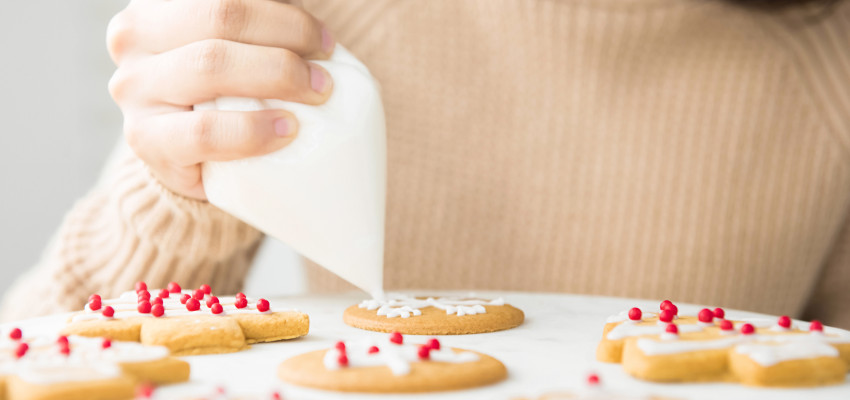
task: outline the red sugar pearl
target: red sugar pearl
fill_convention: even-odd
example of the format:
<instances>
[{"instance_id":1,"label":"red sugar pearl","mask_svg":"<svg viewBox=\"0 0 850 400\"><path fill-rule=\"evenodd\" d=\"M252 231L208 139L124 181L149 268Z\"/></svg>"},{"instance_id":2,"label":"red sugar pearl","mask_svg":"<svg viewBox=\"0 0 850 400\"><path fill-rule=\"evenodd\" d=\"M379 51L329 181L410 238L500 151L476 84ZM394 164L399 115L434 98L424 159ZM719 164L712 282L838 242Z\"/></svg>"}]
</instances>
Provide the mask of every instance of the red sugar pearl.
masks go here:
<instances>
[{"instance_id":1,"label":"red sugar pearl","mask_svg":"<svg viewBox=\"0 0 850 400\"><path fill-rule=\"evenodd\" d=\"M270 307L269 302L265 299L260 298L262 299L259 299L256 305L256 307L259 312L266 312L268 311Z\"/></svg>"},{"instance_id":2,"label":"red sugar pearl","mask_svg":"<svg viewBox=\"0 0 850 400\"><path fill-rule=\"evenodd\" d=\"M151 308L151 314L155 317L161 317L165 314L165 310L164 306L160 303L161 304L154 304Z\"/></svg>"},{"instance_id":3,"label":"red sugar pearl","mask_svg":"<svg viewBox=\"0 0 850 400\"><path fill-rule=\"evenodd\" d=\"M438 339L434 338L433 338L428 341L427 346L434 350L440 350L441 346L441 345Z\"/></svg>"},{"instance_id":4,"label":"red sugar pearl","mask_svg":"<svg viewBox=\"0 0 850 400\"><path fill-rule=\"evenodd\" d=\"M661 310L665 310L674 304L669 300L665 300L661 302L659 308Z\"/></svg>"},{"instance_id":5,"label":"red sugar pearl","mask_svg":"<svg viewBox=\"0 0 850 400\"><path fill-rule=\"evenodd\" d=\"M397 332L392 332L390 335L390 339L389 337L390 342L401 345L403 342L403 337L401 333Z\"/></svg>"},{"instance_id":6,"label":"red sugar pearl","mask_svg":"<svg viewBox=\"0 0 850 400\"><path fill-rule=\"evenodd\" d=\"M188 294L183 294L180 299L181 304L186 304L188 300L192 298L192 296Z\"/></svg>"},{"instance_id":7,"label":"red sugar pearl","mask_svg":"<svg viewBox=\"0 0 850 400\"><path fill-rule=\"evenodd\" d=\"M60 350L59 348L60 353L66 356L69 356L71 351L69 346L65 345L66 346L60 346Z\"/></svg>"},{"instance_id":8,"label":"red sugar pearl","mask_svg":"<svg viewBox=\"0 0 850 400\"><path fill-rule=\"evenodd\" d=\"M96 294L93 294L89 296L88 300L91 301L96 299L98 301L102 301L102 299L100 295Z\"/></svg>"},{"instance_id":9,"label":"red sugar pearl","mask_svg":"<svg viewBox=\"0 0 850 400\"><path fill-rule=\"evenodd\" d=\"M342 341L337 341L334 347L341 352L345 352L346 350L346 346L344 342Z\"/></svg>"},{"instance_id":10,"label":"red sugar pearl","mask_svg":"<svg viewBox=\"0 0 850 400\"><path fill-rule=\"evenodd\" d=\"M157 297L150 301L150 303L153 305L157 305L157 304L161 305L163 304L163 300L161 297Z\"/></svg>"},{"instance_id":11,"label":"red sugar pearl","mask_svg":"<svg viewBox=\"0 0 850 400\"><path fill-rule=\"evenodd\" d=\"M207 295L211 294L211 288L210 286L206 284L202 284L199 288L203 293Z\"/></svg>"},{"instance_id":12,"label":"red sugar pearl","mask_svg":"<svg viewBox=\"0 0 850 400\"><path fill-rule=\"evenodd\" d=\"M667 333L674 334L678 335L679 331L677 325L672 323L668 323L665 329L666 334Z\"/></svg>"},{"instance_id":13,"label":"red sugar pearl","mask_svg":"<svg viewBox=\"0 0 850 400\"><path fill-rule=\"evenodd\" d=\"M659 313L658 317L661 322L669 323L673 321L675 315L672 311L668 310L663 310Z\"/></svg>"},{"instance_id":14,"label":"red sugar pearl","mask_svg":"<svg viewBox=\"0 0 850 400\"><path fill-rule=\"evenodd\" d=\"M14 328L10 331L9 336L9 338L16 341L21 339L22 337L22 332L20 328Z\"/></svg>"},{"instance_id":15,"label":"red sugar pearl","mask_svg":"<svg viewBox=\"0 0 850 400\"><path fill-rule=\"evenodd\" d=\"M176 282L170 282L167 286L167 290L172 293L180 293L182 290L181 286Z\"/></svg>"},{"instance_id":16,"label":"red sugar pearl","mask_svg":"<svg viewBox=\"0 0 850 400\"><path fill-rule=\"evenodd\" d=\"M723 319L725 320L721 320L720 325L720 329L724 331L730 331L734 329L733 323L731 321L727 320Z\"/></svg>"},{"instance_id":17,"label":"red sugar pearl","mask_svg":"<svg viewBox=\"0 0 850 400\"><path fill-rule=\"evenodd\" d=\"M598 375L593 373L592 373L587 376L587 384L591 386L596 386L600 384L600 379Z\"/></svg>"},{"instance_id":18,"label":"red sugar pearl","mask_svg":"<svg viewBox=\"0 0 850 400\"><path fill-rule=\"evenodd\" d=\"M102 303L99 297L95 298L93 298L89 300L88 305L89 309L93 311L97 311L98 310L102 307Z\"/></svg>"},{"instance_id":19,"label":"red sugar pearl","mask_svg":"<svg viewBox=\"0 0 850 400\"><path fill-rule=\"evenodd\" d=\"M714 313L709 309L708 308L704 308L698 313L698 317L699 321L705 323L709 323L713 322L714 317Z\"/></svg>"},{"instance_id":20,"label":"red sugar pearl","mask_svg":"<svg viewBox=\"0 0 850 400\"><path fill-rule=\"evenodd\" d=\"M678 308L676 305L672 304L668 307L667 311L671 311L673 314L674 315L678 315Z\"/></svg>"},{"instance_id":21,"label":"red sugar pearl","mask_svg":"<svg viewBox=\"0 0 850 400\"><path fill-rule=\"evenodd\" d=\"M752 324L746 323L741 326L741 330L740 330L742 334L747 335L753 334L755 333L755 329Z\"/></svg>"},{"instance_id":22,"label":"red sugar pearl","mask_svg":"<svg viewBox=\"0 0 850 400\"><path fill-rule=\"evenodd\" d=\"M282 400L282 397L280 393L278 392L273 392L271 396L272 400Z\"/></svg>"},{"instance_id":23,"label":"red sugar pearl","mask_svg":"<svg viewBox=\"0 0 850 400\"><path fill-rule=\"evenodd\" d=\"M347 367L349 363L349 361L346 355L345 354L341 354L337 359L339 365L345 367Z\"/></svg>"},{"instance_id":24,"label":"red sugar pearl","mask_svg":"<svg viewBox=\"0 0 850 400\"><path fill-rule=\"evenodd\" d=\"M111 318L114 316L114 311L113 307L109 306L107 306L102 310L102 314L104 317Z\"/></svg>"},{"instance_id":25,"label":"red sugar pearl","mask_svg":"<svg viewBox=\"0 0 850 400\"><path fill-rule=\"evenodd\" d=\"M148 399L152 398L155 389L153 385L148 384L144 384L136 387L136 399Z\"/></svg>"},{"instance_id":26,"label":"red sugar pearl","mask_svg":"<svg viewBox=\"0 0 850 400\"><path fill-rule=\"evenodd\" d=\"M236 299L234 304L237 309L242 309L246 307L247 307L247 299L243 297L242 298L238 298Z\"/></svg>"},{"instance_id":27,"label":"red sugar pearl","mask_svg":"<svg viewBox=\"0 0 850 400\"><path fill-rule=\"evenodd\" d=\"M809 329L810 331L815 332L823 332L823 327L822 323L818 320L812 320L810 324Z\"/></svg>"},{"instance_id":28,"label":"red sugar pearl","mask_svg":"<svg viewBox=\"0 0 850 400\"><path fill-rule=\"evenodd\" d=\"M198 289L194 291L192 297L197 300L199 301L204 299L205 295L205 293L200 289Z\"/></svg>"},{"instance_id":29,"label":"red sugar pearl","mask_svg":"<svg viewBox=\"0 0 850 400\"><path fill-rule=\"evenodd\" d=\"M138 298L137 296L138 302L145 301L149 301L151 297L150 292L149 292L146 290L138 292L137 291Z\"/></svg>"},{"instance_id":30,"label":"red sugar pearl","mask_svg":"<svg viewBox=\"0 0 850 400\"><path fill-rule=\"evenodd\" d=\"M158 297L163 298L169 298L171 292L167 289L163 289L159 291Z\"/></svg>"},{"instance_id":31,"label":"red sugar pearl","mask_svg":"<svg viewBox=\"0 0 850 400\"><path fill-rule=\"evenodd\" d=\"M152 307L150 302L146 301L142 301L138 303L137 310L139 313L146 314L150 313Z\"/></svg>"},{"instance_id":32,"label":"red sugar pearl","mask_svg":"<svg viewBox=\"0 0 850 400\"><path fill-rule=\"evenodd\" d=\"M725 317L725 311L721 308L717 307L719 308L715 308L713 311L714 316L719 319L724 319Z\"/></svg>"},{"instance_id":33,"label":"red sugar pearl","mask_svg":"<svg viewBox=\"0 0 850 400\"><path fill-rule=\"evenodd\" d=\"M23 357L27 352L29 349L29 345L26 343L20 343L16 346L15 351L15 357L19 359Z\"/></svg>"},{"instance_id":34,"label":"red sugar pearl","mask_svg":"<svg viewBox=\"0 0 850 400\"><path fill-rule=\"evenodd\" d=\"M376 346L372 346L368 349L368 353L371 354L377 353L381 350Z\"/></svg>"},{"instance_id":35,"label":"red sugar pearl","mask_svg":"<svg viewBox=\"0 0 850 400\"><path fill-rule=\"evenodd\" d=\"M191 298L186 301L186 307L188 311L198 311L200 308L200 302L193 298Z\"/></svg>"},{"instance_id":36,"label":"red sugar pearl","mask_svg":"<svg viewBox=\"0 0 850 400\"><path fill-rule=\"evenodd\" d=\"M215 296L211 296L206 300L206 304L209 309L213 304L220 303L218 298Z\"/></svg>"},{"instance_id":37,"label":"red sugar pearl","mask_svg":"<svg viewBox=\"0 0 850 400\"><path fill-rule=\"evenodd\" d=\"M135 284L135 290L137 293L141 291L145 291L147 290L147 286L145 282L144 281L140 281Z\"/></svg>"},{"instance_id":38,"label":"red sugar pearl","mask_svg":"<svg viewBox=\"0 0 850 400\"><path fill-rule=\"evenodd\" d=\"M237 293L235 297L238 299L239 298L247 298L247 296L242 292L238 292L240 293Z\"/></svg>"},{"instance_id":39,"label":"red sugar pearl","mask_svg":"<svg viewBox=\"0 0 850 400\"><path fill-rule=\"evenodd\" d=\"M67 336L62 335L57 338L56 343L61 346L67 346L69 345L69 341Z\"/></svg>"},{"instance_id":40,"label":"red sugar pearl","mask_svg":"<svg viewBox=\"0 0 850 400\"><path fill-rule=\"evenodd\" d=\"M418 354L419 359L423 360L427 360L430 359L430 354L431 348L426 345L424 345L419 347Z\"/></svg>"},{"instance_id":41,"label":"red sugar pearl","mask_svg":"<svg viewBox=\"0 0 850 400\"><path fill-rule=\"evenodd\" d=\"M640 321L642 318L642 312L639 308L635 307L634 307L629 310L628 314L628 318L633 321Z\"/></svg>"},{"instance_id":42,"label":"red sugar pearl","mask_svg":"<svg viewBox=\"0 0 850 400\"><path fill-rule=\"evenodd\" d=\"M792 323L791 319L787 316L780 316L778 319L777 324L781 327L786 329L790 328Z\"/></svg>"},{"instance_id":43,"label":"red sugar pearl","mask_svg":"<svg viewBox=\"0 0 850 400\"><path fill-rule=\"evenodd\" d=\"M223 311L223 306L219 303L214 303L213 303L211 308L210 306L211 312L212 314L216 314L217 315L222 313Z\"/></svg>"},{"instance_id":44,"label":"red sugar pearl","mask_svg":"<svg viewBox=\"0 0 850 400\"><path fill-rule=\"evenodd\" d=\"M112 346L112 342L111 339L107 338L105 338L102 340L101 347L103 349L107 349L111 347Z\"/></svg>"}]
</instances>

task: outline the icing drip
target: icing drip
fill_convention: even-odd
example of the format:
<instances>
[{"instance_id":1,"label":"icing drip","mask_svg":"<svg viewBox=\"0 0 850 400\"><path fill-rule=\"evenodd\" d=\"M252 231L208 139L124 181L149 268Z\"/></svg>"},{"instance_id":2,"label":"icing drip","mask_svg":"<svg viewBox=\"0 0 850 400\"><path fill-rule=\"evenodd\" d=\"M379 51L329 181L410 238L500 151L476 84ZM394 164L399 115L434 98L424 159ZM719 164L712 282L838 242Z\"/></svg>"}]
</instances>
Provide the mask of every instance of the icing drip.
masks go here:
<instances>
[{"instance_id":1,"label":"icing drip","mask_svg":"<svg viewBox=\"0 0 850 400\"><path fill-rule=\"evenodd\" d=\"M383 299L377 299L365 300L358 305L359 308L364 308L368 310L377 310L377 315L383 315L389 318L399 317L404 318L421 315L421 309L427 307L434 307L445 311L449 315L454 314L458 316L481 314L486 313L485 305L501 306L505 304L503 298L498 298L493 300L471 299L449 298L436 298L430 297L426 299L419 299L412 297L401 295L389 295Z\"/></svg>"},{"instance_id":2,"label":"icing drip","mask_svg":"<svg viewBox=\"0 0 850 400\"><path fill-rule=\"evenodd\" d=\"M217 297L222 308L222 313L214 314L211 308L215 303L207 305L205 301L214 296L206 294L201 302L199 300L199 310L190 312L180 300L182 294L194 295L195 290L184 290L180 293L171 293L169 297L161 299L165 314L161 317L182 316L211 315L223 316L228 314L271 313L272 309L265 311L257 310L257 300L248 299L245 308L237 308L236 303L237 297L229 296ZM119 319L134 317L158 318L149 313L139 313L138 308L138 299L136 292L125 292L119 298L102 300L102 306L110 306L115 310L112 318ZM112 319L102 315L102 309L92 311L87 303L83 312L72 317L72 322L102 319ZM159 293L158 289L154 293Z\"/></svg>"},{"instance_id":3,"label":"icing drip","mask_svg":"<svg viewBox=\"0 0 850 400\"><path fill-rule=\"evenodd\" d=\"M428 343L410 343L406 337L403 344L398 344L388 341L367 341L360 343L347 344L343 349L335 348L328 349L323 358L324 367L330 370L336 370L344 368L383 366L389 367L394 375L405 375L410 373L411 363L418 362L430 362L421 360L419 354L420 348ZM458 363L473 362L479 359L477 354L470 352L456 352L446 346L439 349L430 348L429 357L430 361L452 363ZM340 366L339 360L342 355L347 356L347 367ZM379 351L374 351L371 347L376 347Z\"/></svg>"}]
</instances>

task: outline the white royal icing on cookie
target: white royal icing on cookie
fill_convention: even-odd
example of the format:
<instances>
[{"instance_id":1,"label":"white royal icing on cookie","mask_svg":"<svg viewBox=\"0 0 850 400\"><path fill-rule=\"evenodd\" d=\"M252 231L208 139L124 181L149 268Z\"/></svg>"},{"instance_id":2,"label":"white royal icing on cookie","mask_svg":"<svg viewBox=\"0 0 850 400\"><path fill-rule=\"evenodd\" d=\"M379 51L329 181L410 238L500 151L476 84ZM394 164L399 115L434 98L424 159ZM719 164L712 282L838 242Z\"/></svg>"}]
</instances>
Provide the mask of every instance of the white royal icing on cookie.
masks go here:
<instances>
[{"instance_id":1,"label":"white royal icing on cookie","mask_svg":"<svg viewBox=\"0 0 850 400\"><path fill-rule=\"evenodd\" d=\"M485 305L501 306L505 304L503 299L499 298L492 300L451 298L445 297L421 299L402 295L389 295L383 299L375 299L365 300L358 305L359 308L364 308L368 310L377 310L377 315L383 315L389 318L399 317L404 318L421 315L421 309L427 307L434 307L446 311L447 316L453 314L459 316L481 314L486 313Z\"/></svg>"},{"instance_id":2,"label":"white royal icing on cookie","mask_svg":"<svg viewBox=\"0 0 850 400\"><path fill-rule=\"evenodd\" d=\"M629 310L619 312L615 315L610 316L606 319L606 323L614 323L626 321L632 322L632 321L629 317ZM659 313L641 310L642 314L642 319L644 319L656 317ZM634 321L635 322L639 321Z\"/></svg>"},{"instance_id":3,"label":"white royal icing on cookie","mask_svg":"<svg viewBox=\"0 0 850 400\"><path fill-rule=\"evenodd\" d=\"M184 304L179 301L183 294L193 295L194 291L190 290L184 290L180 293L171 293L169 297L162 299L165 312L162 317L207 315L261 314L267 314L273 312L271 305L268 311L262 312L256 309L256 299L247 298L247 307L240 309L235 306L236 297L232 296L217 297L224 310L221 314L213 314L210 307L206 306L206 301L211 295L205 295L204 299L199 301L201 307L196 311L189 311ZM135 292L129 291L114 299L103 299L100 310L92 311L87 303L83 312L73 316L71 321L75 322L102 319L112 319L102 316L103 307L110 306L115 310L113 319L121 319L133 317L156 318L150 313L139 313L138 308L138 296ZM150 291L153 299L160 290Z\"/></svg>"},{"instance_id":4,"label":"white royal icing on cookie","mask_svg":"<svg viewBox=\"0 0 850 400\"><path fill-rule=\"evenodd\" d=\"M619 340L627 337L649 335L660 335L665 333L666 323L662 325L657 324L649 325L642 325L623 323L611 329L606 336L607 339L612 340ZM695 324L683 324L677 326L680 333L693 332L697 332L703 330L703 328Z\"/></svg>"},{"instance_id":5,"label":"white royal icing on cookie","mask_svg":"<svg viewBox=\"0 0 850 400\"><path fill-rule=\"evenodd\" d=\"M638 339L636 344L643 353L650 356L655 355L683 353L699 351L724 349L747 340L742 334L735 337L711 340L689 340L667 341L662 341L645 338Z\"/></svg>"},{"instance_id":6,"label":"white royal icing on cookie","mask_svg":"<svg viewBox=\"0 0 850 400\"><path fill-rule=\"evenodd\" d=\"M839 353L836 348L824 342L817 340L811 340L805 341L801 340L799 341L791 341L778 344L762 343L749 343L736 346L734 351L738 353L746 356L755 362L765 367L774 365L780 362L799 359L807 359L819 357L838 357Z\"/></svg>"},{"instance_id":7,"label":"white royal icing on cookie","mask_svg":"<svg viewBox=\"0 0 850 400\"><path fill-rule=\"evenodd\" d=\"M418 353L419 348L426 343L407 343L407 337L402 345L386 341L377 342L369 341L350 344L346 342L345 354L348 360L348 366L344 367L339 364L338 360L342 352L336 348L332 348L326 351L323 360L324 366L329 370L337 370L343 368L350 368L380 366L388 366L394 375L406 375L410 373L410 364L416 362L429 362L429 360L420 360ZM431 350L429 354L430 361L452 363L460 363L473 362L479 360L479 356L471 352L457 352L445 346L438 350ZM378 347L379 351L375 353L369 353L368 349L373 346Z\"/></svg>"}]
</instances>

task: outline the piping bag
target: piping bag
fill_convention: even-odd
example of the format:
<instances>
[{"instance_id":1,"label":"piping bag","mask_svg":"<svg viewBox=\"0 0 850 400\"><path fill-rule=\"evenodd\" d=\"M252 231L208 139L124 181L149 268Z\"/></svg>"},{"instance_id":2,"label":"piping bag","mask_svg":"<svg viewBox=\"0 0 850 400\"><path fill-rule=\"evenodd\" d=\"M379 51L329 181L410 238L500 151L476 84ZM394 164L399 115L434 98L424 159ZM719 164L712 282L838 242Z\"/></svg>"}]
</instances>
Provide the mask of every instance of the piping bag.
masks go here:
<instances>
[{"instance_id":1,"label":"piping bag","mask_svg":"<svg viewBox=\"0 0 850 400\"><path fill-rule=\"evenodd\" d=\"M383 297L383 257L386 180L386 125L378 84L363 64L337 43L331 58L326 61L312 61L326 69L333 79L333 91L326 103L314 106L279 100L224 97L195 106L195 110L253 111L267 109L284 109L294 114L298 121L299 128L296 138L286 147L268 155L226 162L208 162L203 165L202 174L207 197L211 203L269 235L287 244L294 250L377 298Z\"/></svg>"}]
</instances>

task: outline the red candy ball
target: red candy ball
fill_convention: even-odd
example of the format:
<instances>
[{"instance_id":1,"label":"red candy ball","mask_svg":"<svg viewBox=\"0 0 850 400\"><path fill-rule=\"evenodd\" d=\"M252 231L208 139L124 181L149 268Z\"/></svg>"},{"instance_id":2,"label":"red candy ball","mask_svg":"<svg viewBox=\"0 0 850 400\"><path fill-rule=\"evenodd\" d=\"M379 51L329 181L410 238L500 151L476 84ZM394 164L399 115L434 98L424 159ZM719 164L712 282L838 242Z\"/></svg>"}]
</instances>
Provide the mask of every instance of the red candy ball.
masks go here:
<instances>
[{"instance_id":1,"label":"red candy ball","mask_svg":"<svg viewBox=\"0 0 850 400\"><path fill-rule=\"evenodd\" d=\"M147 290L147 286L145 282L141 281L140 281L135 284L135 290L137 293L141 291L145 291Z\"/></svg>"},{"instance_id":2,"label":"red candy ball","mask_svg":"<svg viewBox=\"0 0 850 400\"><path fill-rule=\"evenodd\" d=\"M146 301L140 301L138 304L137 309L139 313L146 314L151 312L152 307L150 302Z\"/></svg>"},{"instance_id":3,"label":"red candy ball","mask_svg":"<svg viewBox=\"0 0 850 400\"><path fill-rule=\"evenodd\" d=\"M256 305L256 307L259 312L266 312L268 311L270 307L269 302L265 299L260 298L262 299L259 299Z\"/></svg>"},{"instance_id":4,"label":"red candy ball","mask_svg":"<svg viewBox=\"0 0 850 400\"><path fill-rule=\"evenodd\" d=\"M111 306L107 306L103 308L102 313L103 316L108 318L112 318L114 315L114 310Z\"/></svg>"},{"instance_id":5,"label":"red candy ball","mask_svg":"<svg viewBox=\"0 0 850 400\"><path fill-rule=\"evenodd\" d=\"M155 389L153 385L148 384L144 384L137 387L135 395L136 395L136 399L148 399L152 398Z\"/></svg>"},{"instance_id":6,"label":"red candy ball","mask_svg":"<svg viewBox=\"0 0 850 400\"><path fill-rule=\"evenodd\" d=\"M188 294L183 294L180 299L181 304L186 304L188 300L192 298L192 296Z\"/></svg>"},{"instance_id":7,"label":"red candy ball","mask_svg":"<svg viewBox=\"0 0 850 400\"><path fill-rule=\"evenodd\" d=\"M199 288L203 293L207 295L211 294L211 288L210 286L206 284L202 284Z\"/></svg>"},{"instance_id":8,"label":"red candy ball","mask_svg":"<svg viewBox=\"0 0 850 400\"><path fill-rule=\"evenodd\" d=\"M782 316L778 318L777 324L781 327L786 329L790 329L792 323L791 319L787 316Z\"/></svg>"},{"instance_id":9,"label":"red candy ball","mask_svg":"<svg viewBox=\"0 0 850 400\"><path fill-rule=\"evenodd\" d=\"M639 308L635 307L634 307L629 310L628 315L629 319L633 321L640 321L642 318L642 312Z\"/></svg>"},{"instance_id":10,"label":"red candy ball","mask_svg":"<svg viewBox=\"0 0 850 400\"><path fill-rule=\"evenodd\" d=\"M392 332L390 335L390 339L389 337L390 342L401 345L403 342L403 337L401 333L397 332Z\"/></svg>"},{"instance_id":11,"label":"red candy ball","mask_svg":"<svg viewBox=\"0 0 850 400\"><path fill-rule=\"evenodd\" d=\"M97 298L92 298L88 303L89 310L96 311L100 309L102 305L102 303L99 297Z\"/></svg>"},{"instance_id":12,"label":"red candy ball","mask_svg":"<svg viewBox=\"0 0 850 400\"><path fill-rule=\"evenodd\" d=\"M102 301L102 299L100 295L96 294L91 294L93 295L90 295L88 300L91 301L96 299L98 301Z\"/></svg>"},{"instance_id":13,"label":"red candy ball","mask_svg":"<svg viewBox=\"0 0 850 400\"><path fill-rule=\"evenodd\" d=\"M238 299L241 298L247 298L247 297L244 293L240 292L238 293L237 293L235 297Z\"/></svg>"},{"instance_id":14,"label":"red candy ball","mask_svg":"<svg viewBox=\"0 0 850 400\"><path fill-rule=\"evenodd\" d=\"M589 374L587 378L587 381L588 385L592 386L596 386L600 384L600 379L598 375L596 374Z\"/></svg>"},{"instance_id":15,"label":"red candy ball","mask_svg":"<svg viewBox=\"0 0 850 400\"><path fill-rule=\"evenodd\" d=\"M151 305L158 305L156 304L162 305L163 303L163 302L162 298L158 297L157 297L150 301Z\"/></svg>"},{"instance_id":16,"label":"red candy ball","mask_svg":"<svg viewBox=\"0 0 850 400\"><path fill-rule=\"evenodd\" d=\"M349 363L349 361L346 355L345 354L341 354L337 359L339 365L345 367L347 367Z\"/></svg>"},{"instance_id":17,"label":"red candy ball","mask_svg":"<svg viewBox=\"0 0 850 400\"><path fill-rule=\"evenodd\" d=\"M346 346L344 342L342 341L337 341L334 347L341 352L345 352L346 348Z\"/></svg>"},{"instance_id":18,"label":"red candy ball","mask_svg":"<svg viewBox=\"0 0 850 400\"><path fill-rule=\"evenodd\" d=\"M15 351L15 357L19 359L23 357L27 352L29 349L29 347L27 343L20 343L16 346Z\"/></svg>"},{"instance_id":19,"label":"red candy ball","mask_svg":"<svg viewBox=\"0 0 850 400\"><path fill-rule=\"evenodd\" d=\"M242 298L238 298L236 299L234 304L237 309L242 309L246 307L247 307L247 299L243 297Z\"/></svg>"},{"instance_id":20,"label":"red candy ball","mask_svg":"<svg viewBox=\"0 0 850 400\"><path fill-rule=\"evenodd\" d=\"M197 299L191 298L186 301L186 307L188 311L198 311L200 308L200 303Z\"/></svg>"},{"instance_id":21,"label":"red candy ball","mask_svg":"<svg viewBox=\"0 0 850 400\"><path fill-rule=\"evenodd\" d=\"M210 306L210 309L212 314L221 314L223 311L223 306L219 303L213 303L211 308Z\"/></svg>"},{"instance_id":22,"label":"red candy ball","mask_svg":"<svg viewBox=\"0 0 850 400\"><path fill-rule=\"evenodd\" d=\"M272 398L272 400L282 400L282 397L280 393L278 392L273 392L271 396Z\"/></svg>"},{"instance_id":23,"label":"red candy ball","mask_svg":"<svg viewBox=\"0 0 850 400\"><path fill-rule=\"evenodd\" d=\"M213 304L218 303L219 303L219 299L215 296L211 296L206 300L206 304L209 309Z\"/></svg>"},{"instance_id":24,"label":"red candy ball","mask_svg":"<svg viewBox=\"0 0 850 400\"><path fill-rule=\"evenodd\" d=\"M698 314L698 317L699 321L705 323L709 323L713 322L714 314L710 309L704 308L706 309L702 309Z\"/></svg>"},{"instance_id":25,"label":"red candy ball","mask_svg":"<svg viewBox=\"0 0 850 400\"><path fill-rule=\"evenodd\" d=\"M193 298L199 301L204 299L205 295L205 293L200 289L198 289L193 292Z\"/></svg>"},{"instance_id":26,"label":"red candy ball","mask_svg":"<svg viewBox=\"0 0 850 400\"><path fill-rule=\"evenodd\" d=\"M17 328L13 328L10 332L9 334L9 338L13 340L20 340L22 337L22 333L21 329Z\"/></svg>"},{"instance_id":27,"label":"red candy ball","mask_svg":"<svg viewBox=\"0 0 850 400\"><path fill-rule=\"evenodd\" d=\"M713 311L714 316L719 319L724 319L725 317L725 311L721 308L717 307L719 308L715 308Z\"/></svg>"},{"instance_id":28,"label":"red candy ball","mask_svg":"<svg viewBox=\"0 0 850 400\"><path fill-rule=\"evenodd\" d=\"M71 351L69 346L60 346L60 350L59 348L60 353L66 356L69 356Z\"/></svg>"},{"instance_id":29,"label":"red candy ball","mask_svg":"<svg viewBox=\"0 0 850 400\"><path fill-rule=\"evenodd\" d=\"M678 308L676 305L672 304L668 307L668 309L667 310L672 312L674 316L675 315L678 315Z\"/></svg>"},{"instance_id":30,"label":"red candy ball","mask_svg":"<svg viewBox=\"0 0 850 400\"><path fill-rule=\"evenodd\" d=\"M430 354L431 348L426 345L427 346L420 346L419 350L418 351L418 355L419 359L423 360L427 360L430 358Z\"/></svg>"},{"instance_id":31,"label":"red candy ball","mask_svg":"<svg viewBox=\"0 0 850 400\"><path fill-rule=\"evenodd\" d=\"M725 320L721 320L720 325L720 329L724 331L730 331L734 329L733 323L731 321L727 320L723 319Z\"/></svg>"},{"instance_id":32,"label":"red candy ball","mask_svg":"<svg viewBox=\"0 0 850 400\"><path fill-rule=\"evenodd\" d=\"M151 308L151 314L155 317L162 317L165 313L165 309L163 305L161 304L154 304Z\"/></svg>"},{"instance_id":33,"label":"red candy ball","mask_svg":"<svg viewBox=\"0 0 850 400\"><path fill-rule=\"evenodd\" d=\"M427 346L434 350L440 350L441 346L441 345L438 339L434 338L433 338L428 341Z\"/></svg>"},{"instance_id":34,"label":"red candy ball","mask_svg":"<svg viewBox=\"0 0 850 400\"><path fill-rule=\"evenodd\" d=\"M163 289L159 291L158 297L163 298L169 298L171 292L167 289Z\"/></svg>"},{"instance_id":35,"label":"red candy ball","mask_svg":"<svg viewBox=\"0 0 850 400\"><path fill-rule=\"evenodd\" d=\"M823 332L823 327L822 323L818 320L812 320L810 324L809 329L810 331L815 332Z\"/></svg>"},{"instance_id":36,"label":"red candy ball","mask_svg":"<svg viewBox=\"0 0 850 400\"><path fill-rule=\"evenodd\" d=\"M368 353L371 354L377 353L381 350L376 346L372 346L368 349Z\"/></svg>"},{"instance_id":37,"label":"red candy ball","mask_svg":"<svg viewBox=\"0 0 850 400\"><path fill-rule=\"evenodd\" d=\"M149 301L151 297L150 293L146 290L141 291L137 292L137 296L138 294L137 300L140 302L144 300L145 301Z\"/></svg>"},{"instance_id":38,"label":"red candy ball","mask_svg":"<svg viewBox=\"0 0 850 400\"><path fill-rule=\"evenodd\" d=\"M69 345L69 341L67 336L63 335L62 335L57 338L56 343L61 346L67 346Z\"/></svg>"},{"instance_id":39,"label":"red candy ball","mask_svg":"<svg viewBox=\"0 0 850 400\"><path fill-rule=\"evenodd\" d=\"M677 325L672 323L668 323L665 329L665 332L672 334L678 334L679 332Z\"/></svg>"},{"instance_id":40,"label":"red candy ball","mask_svg":"<svg viewBox=\"0 0 850 400\"><path fill-rule=\"evenodd\" d=\"M740 330L742 334L747 335L753 334L755 333L755 329L752 324L746 323L742 325Z\"/></svg>"},{"instance_id":41,"label":"red candy ball","mask_svg":"<svg viewBox=\"0 0 850 400\"><path fill-rule=\"evenodd\" d=\"M663 301L662 301L659 308L661 309L659 310L665 310L674 304L669 300L665 300Z\"/></svg>"},{"instance_id":42,"label":"red candy ball","mask_svg":"<svg viewBox=\"0 0 850 400\"><path fill-rule=\"evenodd\" d=\"M167 286L167 290L172 293L180 293L182 290L181 286L176 282L170 282Z\"/></svg>"},{"instance_id":43,"label":"red candy ball","mask_svg":"<svg viewBox=\"0 0 850 400\"><path fill-rule=\"evenodd\" d=\"M675 315L672 311L668 310L663 310L659 313L658 317L661 322L669 323L673 321Z\"/></svg>"},{"instance_id":44,"label":"red candy ball","mask_svg":"<svg viewBox=\"0 0 850 400\"><path fill-rule=\"evenodd\" d=\"M111 339L107 338L104 338L102 341L101 345L102 349L106 349L111 347L112 346L112 342Z\"/></svg>"}]
</instances>

